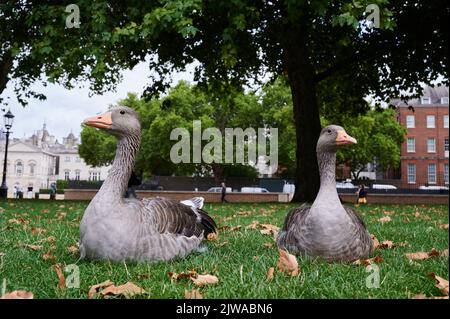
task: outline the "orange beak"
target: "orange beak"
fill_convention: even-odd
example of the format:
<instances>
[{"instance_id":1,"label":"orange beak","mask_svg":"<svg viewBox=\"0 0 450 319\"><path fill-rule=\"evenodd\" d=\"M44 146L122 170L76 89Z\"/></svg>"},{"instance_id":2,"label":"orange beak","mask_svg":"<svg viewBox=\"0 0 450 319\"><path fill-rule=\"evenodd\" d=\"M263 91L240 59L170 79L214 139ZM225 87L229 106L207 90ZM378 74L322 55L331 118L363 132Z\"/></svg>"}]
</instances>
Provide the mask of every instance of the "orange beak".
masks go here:
<instances>
[{"instance_id":1,"label":"orange beak","mask_svg":"<svg viewBox=\"0 0 450 319\"><path fill-rule=\"evenodd\" d=\"M344 130L339 130L336 139L336 143L337 145L356 144L357 142L358 141L354 138L348 135Z\"/></svg>"},{"instance_id":2,"label":"orange beak","mask_svg":"<svg viewBox=\"0 0 450 319\"><path fill-rule=\"evenodd\" d=\"M84 120L82 124L89 126L102 129L106 129L111 128L112 124L112 116L111 112L108 112L101 115L90 117Z\"/></svg>"}]
</instances>

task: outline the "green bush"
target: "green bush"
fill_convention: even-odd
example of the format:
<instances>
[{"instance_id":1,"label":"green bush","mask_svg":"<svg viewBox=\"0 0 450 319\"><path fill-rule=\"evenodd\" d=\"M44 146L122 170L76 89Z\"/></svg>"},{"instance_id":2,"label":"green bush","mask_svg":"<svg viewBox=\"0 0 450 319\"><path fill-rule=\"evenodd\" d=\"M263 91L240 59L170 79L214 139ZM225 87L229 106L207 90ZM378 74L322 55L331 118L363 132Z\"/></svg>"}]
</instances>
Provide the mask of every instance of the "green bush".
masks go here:
<instances>
[{"instance_id":1,"label":"green bush","mask_svg":"<svg viewBox=\"0 0 450 319\"><path fill-rule=\"evenodd\" d=\"M57 179L56 184L58 190L63 190L64 192L64 189L68 187L69 182L65 180L58 180Z\"/></svg>"},{"instance_id":2,"label":"green bush","mask_svg":"<svg viewBox=\"0 0 450 319\"><path fill-rule=\"evenodd\" d=\"M50 190L48 189L39 189L39 194L50 194ZM58 187L57 192L57 194L64 194L64 189L59 189Z\"/></svg>"}]
</instances>

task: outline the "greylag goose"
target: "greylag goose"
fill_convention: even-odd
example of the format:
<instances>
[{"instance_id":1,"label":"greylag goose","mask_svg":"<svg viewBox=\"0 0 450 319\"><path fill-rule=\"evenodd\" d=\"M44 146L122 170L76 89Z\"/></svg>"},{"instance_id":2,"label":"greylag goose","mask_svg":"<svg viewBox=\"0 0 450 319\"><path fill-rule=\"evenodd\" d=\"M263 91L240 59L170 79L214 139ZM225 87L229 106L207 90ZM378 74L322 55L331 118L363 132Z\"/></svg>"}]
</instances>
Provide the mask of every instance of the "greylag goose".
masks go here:
<instances>
[{"instance_id":1,"label":"greylag goose","mask_svg":"<svg viewBox=\"0 0 450 319\"><path fill-rule=\"evenodd\" d=\"M198 197L182 202L159 197L141 199L125 199L124 196L134 163L135 156L140 144L141 128L139 118L135 111L127 107L115 107L105 114L86 119L82 124L104 130L116 137L118 141L115 158L107 177L98 192L85 210L80 226L80 254L82 259L120 261L165 261L178 257L183 257L193 251L202 249L201 242L209 233L216 232L216 225L213 219L202 210L203 198Z\"/></svg>"},{"instance_id":2,"label":"greylag goose","mask_svg":"<svg viewBox=\"0 0 450 319\"><path fill-rule=\"evenodd\" d=\"M285 220L284 225L277 238L277 243L280 248L285 249L293 253L323 258L328 261L347 262L369 258L372 253L372 240L361 217L351 208L342 206L340 202L336 188L335 176L336 152L341 145L356 144L356 140L347 134L341 126L331 125L323 129L318 140L316 149L320 175L320 188L315 200L311 206L303 205L290 211Z\"/></svg>"}]
</instances>

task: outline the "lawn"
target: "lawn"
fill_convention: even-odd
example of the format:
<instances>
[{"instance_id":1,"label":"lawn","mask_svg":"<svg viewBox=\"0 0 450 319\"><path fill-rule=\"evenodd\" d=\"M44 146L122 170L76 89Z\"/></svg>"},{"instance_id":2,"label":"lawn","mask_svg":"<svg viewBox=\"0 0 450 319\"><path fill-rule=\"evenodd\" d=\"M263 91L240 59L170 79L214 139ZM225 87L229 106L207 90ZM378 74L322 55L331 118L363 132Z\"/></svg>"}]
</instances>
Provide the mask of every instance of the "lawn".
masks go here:
<instances>
[{"instance_id":1,"label":"lawn","mask_svg":"<svg viewBox=\"0 0 450 319\"><path fill-rule=\"evenodd\" d=\"M78 261L78 251L71 252L68 248L78 243L80 219L88 202L32 200L11 200L0 203L0 288L6 284L6 292L20 289L33 291L35 298L87 298L88 291L91 286L109 279L117 285L131 281L148 291L144 298L184 298L185 290L192 290L195 286L189 279L171 280L168 275L169 271L179 273L194 269L199 273L215 274L219 279L219 284L198 288L205 298L410 298L420 293L430 296L441 296L440 291L428 274L432 272L448 280L449 264L448 257L438 256L418 261L410 261L405 257L405 253L436 250L440 253L449 246L448 229L441 225L448 224L448 206L442 205L419 206L413 205L369 205L357 208L364 217L369 230L380 241L389 240L396 244L404 243L391 249L377 249L374 256L379 255L382 260L378 265L380 272L380 288L366 288L366 279L369 274L363 265L329 264L319 260L297 257L302 272L295 278L276 271L272 282L265 281L268 268L277 266L278 252L272 234L262 234L260 224L254 228L248 227L254 221L281 226L286 214L293 204L206 204L205 208L216 220L221 230L217 241L208 242L209 250L204 253L195 253L186 258L164 263L134 264ZM63 265L76 264L80 271L80 288L57 289L58 278L53 267L57 262ZM379 218L390 216L391 221L381 223Z\"/></svg>"}]
</instances>

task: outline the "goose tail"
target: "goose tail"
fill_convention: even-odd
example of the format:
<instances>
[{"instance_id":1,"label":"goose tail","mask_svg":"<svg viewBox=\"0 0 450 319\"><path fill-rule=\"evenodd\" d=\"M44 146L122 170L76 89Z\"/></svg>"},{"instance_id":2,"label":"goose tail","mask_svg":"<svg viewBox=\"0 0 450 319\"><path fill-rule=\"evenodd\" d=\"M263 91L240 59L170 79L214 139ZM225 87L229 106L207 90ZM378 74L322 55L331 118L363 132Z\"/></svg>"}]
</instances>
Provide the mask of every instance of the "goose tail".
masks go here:
<instances>
[{"instance_id":1,"label":"goose tail","mask_svg":"<svg viewBox=\"0 0 450 319\"><path fill-rule=\"evenodd\" d=\"M196 211L200 217L200 222L204 231L204 236L206 237L208 234L213 233L217 233L217 226L214 220L209 216L207 212L201 209L197 209Z\"/></svg>"}]
</instances>

